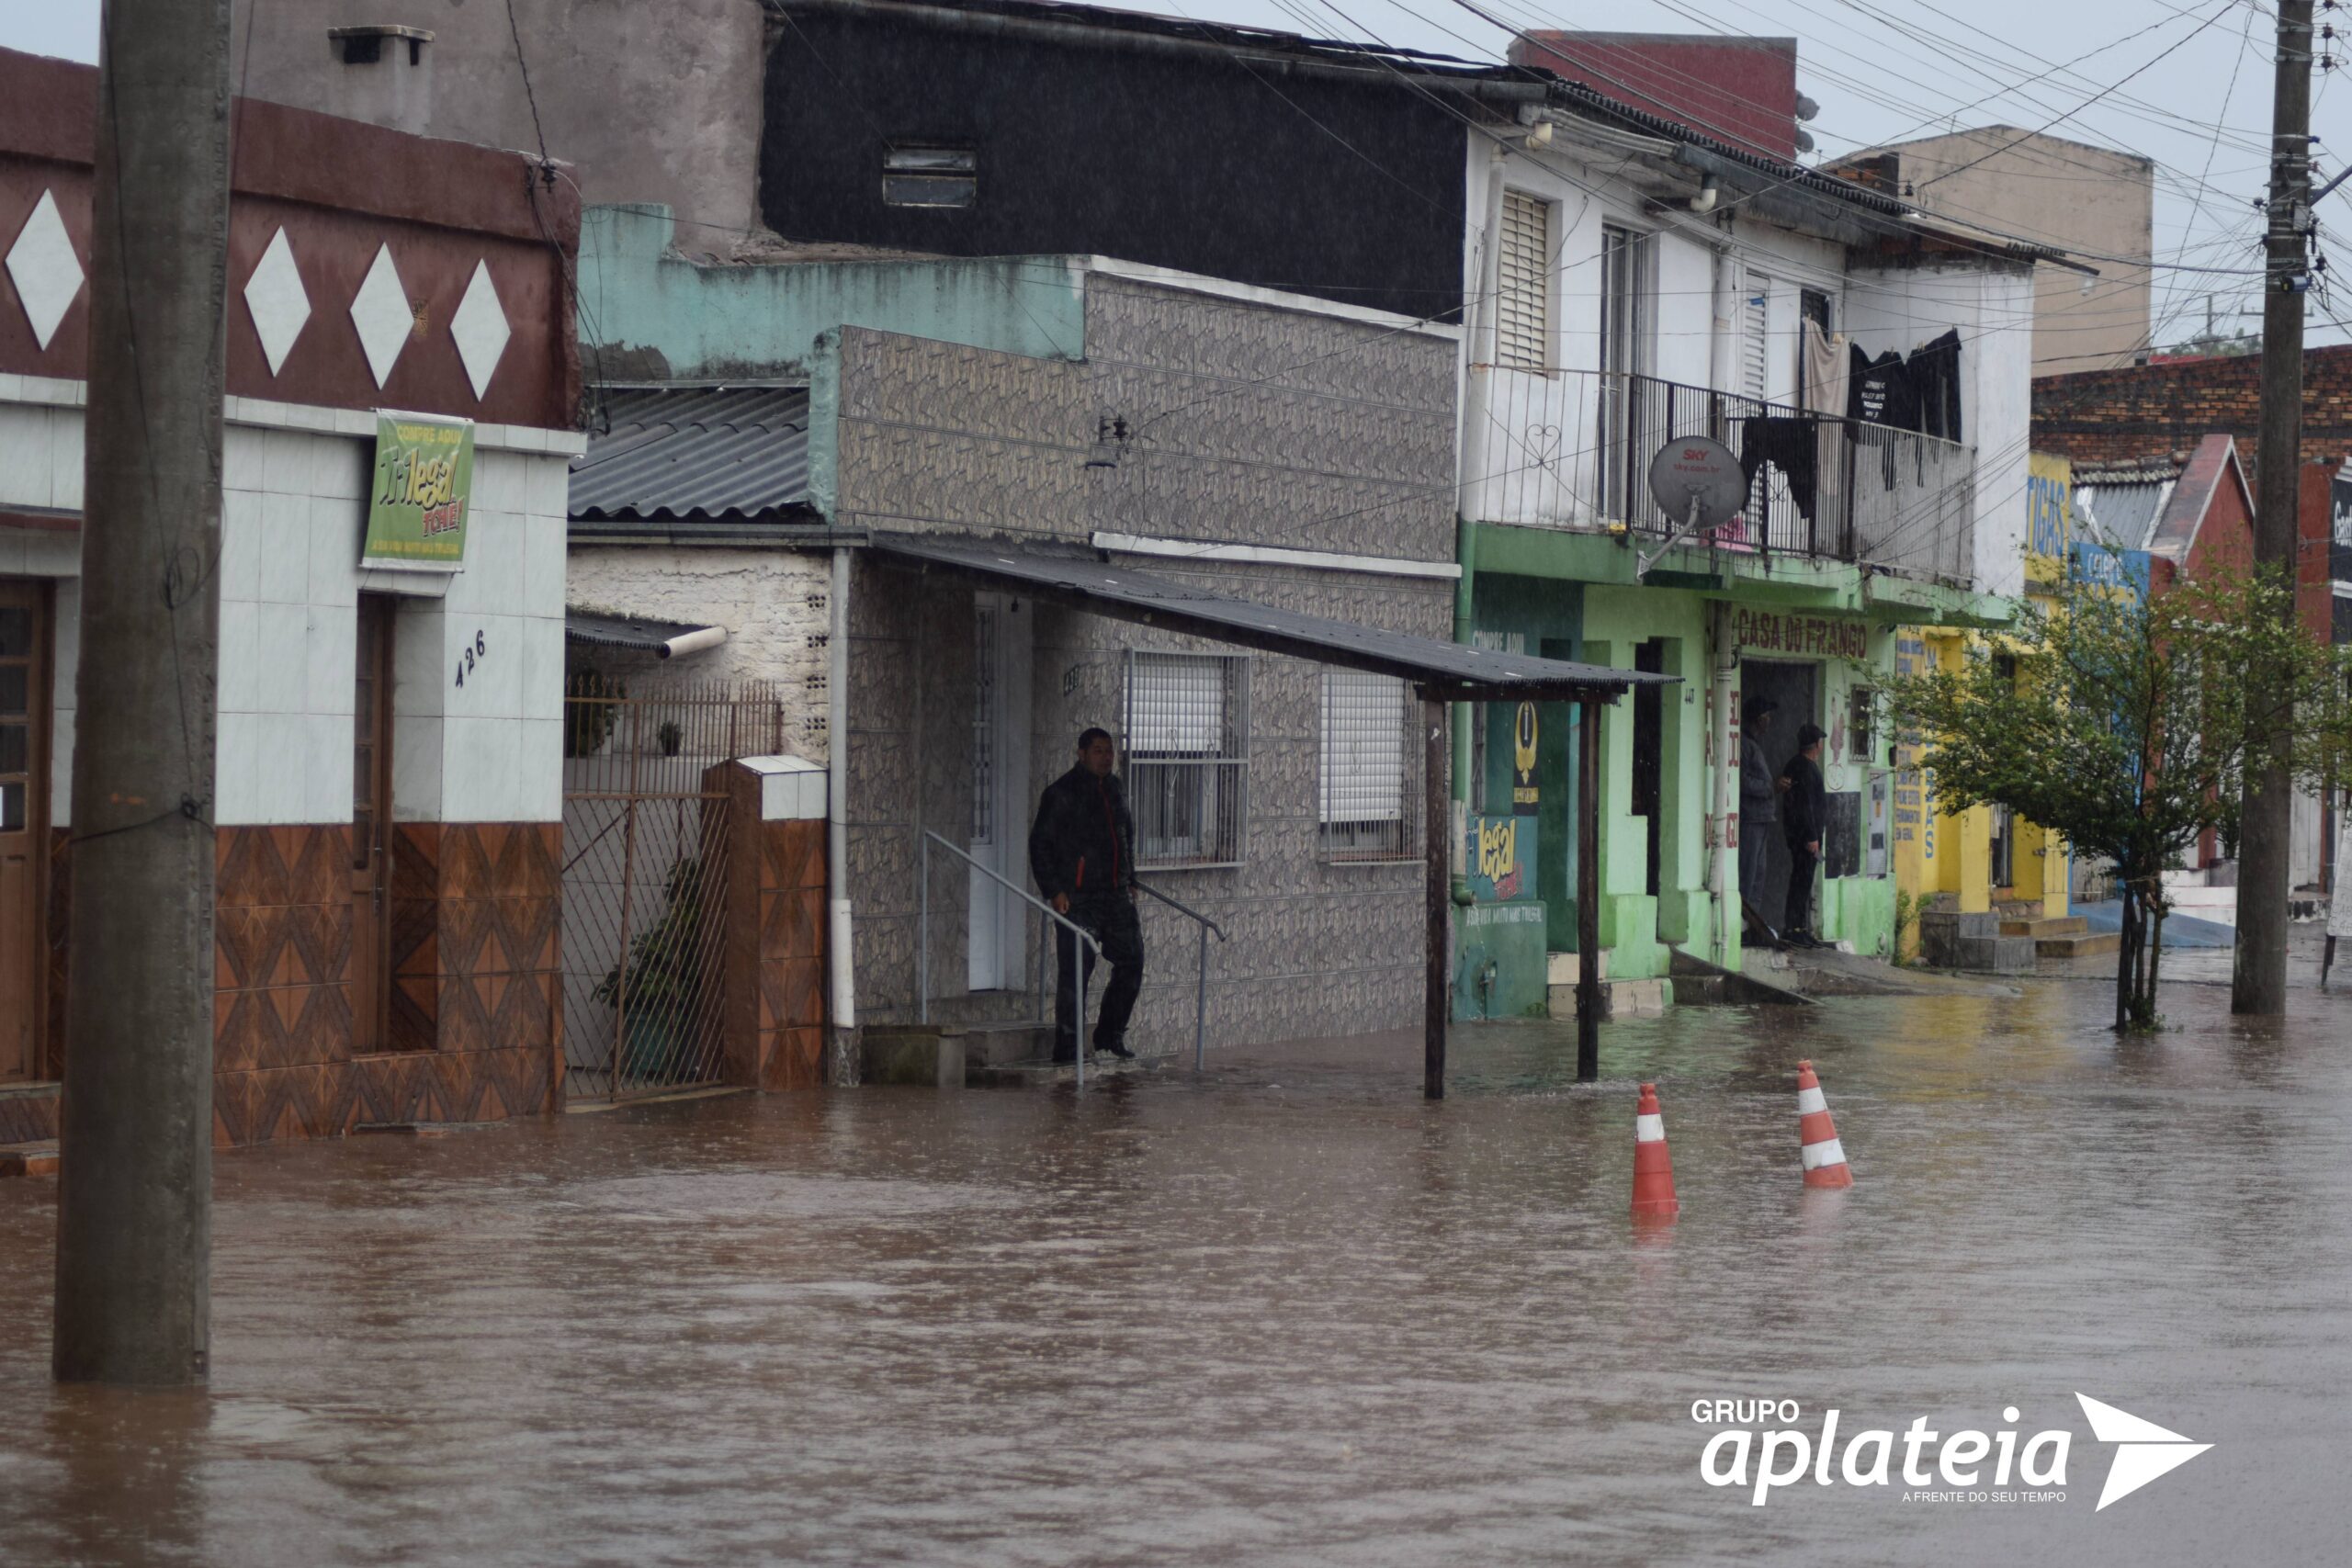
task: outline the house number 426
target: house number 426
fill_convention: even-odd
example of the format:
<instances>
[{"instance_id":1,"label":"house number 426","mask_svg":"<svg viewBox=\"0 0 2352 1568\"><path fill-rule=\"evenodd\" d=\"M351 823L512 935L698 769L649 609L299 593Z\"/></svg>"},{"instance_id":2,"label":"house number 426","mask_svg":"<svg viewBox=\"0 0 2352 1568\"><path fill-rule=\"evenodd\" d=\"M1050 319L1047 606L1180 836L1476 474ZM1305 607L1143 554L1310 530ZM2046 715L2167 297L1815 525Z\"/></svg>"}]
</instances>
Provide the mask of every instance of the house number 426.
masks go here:
<instances>
[{"instance_id":1,"label":"house number 426","mask_svg":"<svg viewBox=\"0 0 2352 1568\"><path fill-rule=\"evenodd\" d=\"M478 659L486 657L486 644L482 631L478 630L470 646L462 649L456 674L456 687L462 688L466 682L468 674L475 668Z\"/></svg>"}]
</instances>

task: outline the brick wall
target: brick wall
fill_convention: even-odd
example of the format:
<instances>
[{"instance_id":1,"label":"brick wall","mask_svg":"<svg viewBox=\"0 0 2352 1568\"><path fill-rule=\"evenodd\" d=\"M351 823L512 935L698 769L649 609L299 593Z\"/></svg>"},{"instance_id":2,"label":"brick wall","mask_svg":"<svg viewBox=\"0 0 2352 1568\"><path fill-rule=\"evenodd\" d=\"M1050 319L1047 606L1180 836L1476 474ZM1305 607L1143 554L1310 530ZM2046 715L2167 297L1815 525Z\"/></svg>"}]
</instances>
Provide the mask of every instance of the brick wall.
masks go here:
<instances>
[{"instance_id":1,"label":"brick wall","mask_svg":"<svg viewBox=\"0 0 2352 1568\"><path fill-rule=\"evenodd\" d=\"M2069 457L2077 466L2120 464L2151 457L2185 461L2202 435L2219 432L2238 437L2244 461L2252 474L2259 417L2259 356L2242 356L2041 377L2032 383L2033 450ZM2352 344L2311 350L2304 357L2304 424L2301 454L2304 462L2338 462L2352 450Z\"/></svg>"},{"instance_id":2,"label":"brick wall","mask_svg":"<svg viewBox=\"0 0 2352 1568\"><path fill-rule=\"evenodd\" d=\"M2219 433L2233 435L2250 483L2258 491L2256 466L2260 402L2260 357L2248 355L2043 377L2032 382L2032 449L2066 457L2079 468L2154 459L2185 464L2203 435ZM2330 477L2352 452L2352 344L2313 349L2304 355L2303 428L2300 449L2302 469L2298 509L2300 613L2306 627L2322 638L2329 636L2333 604L2329 585Z\"/></svg>"}]
</instances>

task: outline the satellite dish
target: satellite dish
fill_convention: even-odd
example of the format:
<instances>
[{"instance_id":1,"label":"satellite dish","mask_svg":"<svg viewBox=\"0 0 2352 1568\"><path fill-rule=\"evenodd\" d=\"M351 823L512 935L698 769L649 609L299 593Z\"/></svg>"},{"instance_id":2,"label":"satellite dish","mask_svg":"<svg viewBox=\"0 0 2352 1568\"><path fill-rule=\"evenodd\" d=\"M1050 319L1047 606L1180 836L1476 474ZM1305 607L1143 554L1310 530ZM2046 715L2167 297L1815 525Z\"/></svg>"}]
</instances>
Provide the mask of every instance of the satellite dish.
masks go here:
<instances>
[{"instance_id":1,"label":"satellite dish","mask_svg":"<svg viewBox=\"0 0 2352 1568\"><path fill-rule=\"evenodd\" d=\"M1712 529L1730 521L1747 507L1750 484L1737 457L1720 442L1700 435L1667 441L1652 460L1648 475L1652 495L1676 531Z\"/></svg>"}]
</instances>

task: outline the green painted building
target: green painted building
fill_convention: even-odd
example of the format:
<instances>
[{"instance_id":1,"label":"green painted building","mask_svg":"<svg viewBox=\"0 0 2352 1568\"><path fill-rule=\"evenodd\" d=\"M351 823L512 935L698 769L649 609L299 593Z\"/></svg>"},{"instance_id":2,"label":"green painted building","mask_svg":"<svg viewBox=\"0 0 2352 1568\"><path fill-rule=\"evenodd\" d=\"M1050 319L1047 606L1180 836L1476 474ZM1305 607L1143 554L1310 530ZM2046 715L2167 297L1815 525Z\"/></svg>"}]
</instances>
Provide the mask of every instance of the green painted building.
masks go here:
<instances>
[{"instance_id":1,"label":"green painted building","mask_svg":"<svg viewBox=\"0 0 2352 1568\"><path fill-rule=\"evenodd\" d=\"M1601 936L1605 976L1622 997L1670 998L1670 984L1645 992L1621 983L1668 980L1674 948L1737 969L1744 959L1739 899L1758 902L1777 926L1786 884L1786 852L1767 857L1767 889L1739 887L1736 810L1728 828L1715 798L1716 704L1769 695L1781 705L1775 728L1760 739L1777 770L1807 718L1826 730L1821 761L1832 807L1833 834L1817 895L1817 933L1856 953L1891 954L1894 932L1890 739L1874 720L1873 692L1893 667L1897 626L1996 624L2007 615L2004 600L1838 562L1799 561L1695 547L1668 547L1645 575L1631 535L1481 523L1465 529L1470 637L1483 646L1677 675L1681 684L1613 707L1600 728ZM1571 828L1583 741L1569 710L1539 705L1531 713L1498 706L1476 709L1456 750L1467 752L1463 801L1472 823L1518 818L1533 825L1532 849L1511 901L1540 906L1547 955L1576 953L1577 846ZM1713 849L1724 842L1723 899L1711 885ZM1716 648L1733 649L1730 682L1713 680ZM1526 994L1523 976L1496 976L1487 992ZM1565 987L1574 971L1555 962L1544 981ZM1471 877L1472 908L1492 900L1486 885ZM1457 977L1457 995L1478 992L1476 973Z\"/></svg>"}]
</instances>

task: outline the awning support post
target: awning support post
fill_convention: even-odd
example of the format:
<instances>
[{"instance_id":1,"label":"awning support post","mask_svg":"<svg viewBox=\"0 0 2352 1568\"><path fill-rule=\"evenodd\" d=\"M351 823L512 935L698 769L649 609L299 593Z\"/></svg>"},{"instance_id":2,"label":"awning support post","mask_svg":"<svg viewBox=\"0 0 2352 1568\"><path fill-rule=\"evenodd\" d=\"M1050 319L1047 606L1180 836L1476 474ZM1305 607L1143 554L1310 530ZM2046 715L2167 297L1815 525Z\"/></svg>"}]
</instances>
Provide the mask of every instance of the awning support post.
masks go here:
<instances>
[{"instance_id":1,"label":"awning support post","mask_svg":"<svg viewBox=\"0 0 2352 1568\"><path fill-rule=\"evenodd\" d=\"M1593 1082L1599 1076L1599 1023L1603 1005L1600 977L1600 721L1602 704L1588 696L1578 704L1579 787L1577 804L1578 863L1577 868L1577 1081Z\"/></svg>"},{"instance_id":2,"label":"awning support post","mask_svg":"<svg viewBox=\"0 0 2352 1568\"><path fill-rule=\"evenodd\" d=\"M1427 952L1425 957L1425 1099L1443 1100L1450 1001L1448 974L1451 899L1448 872L1452 816L1447 777L1450 745L1446 705L1426 694L1420 702L1425 736L1425 896Z\"/></svg>"}]
</instances>

